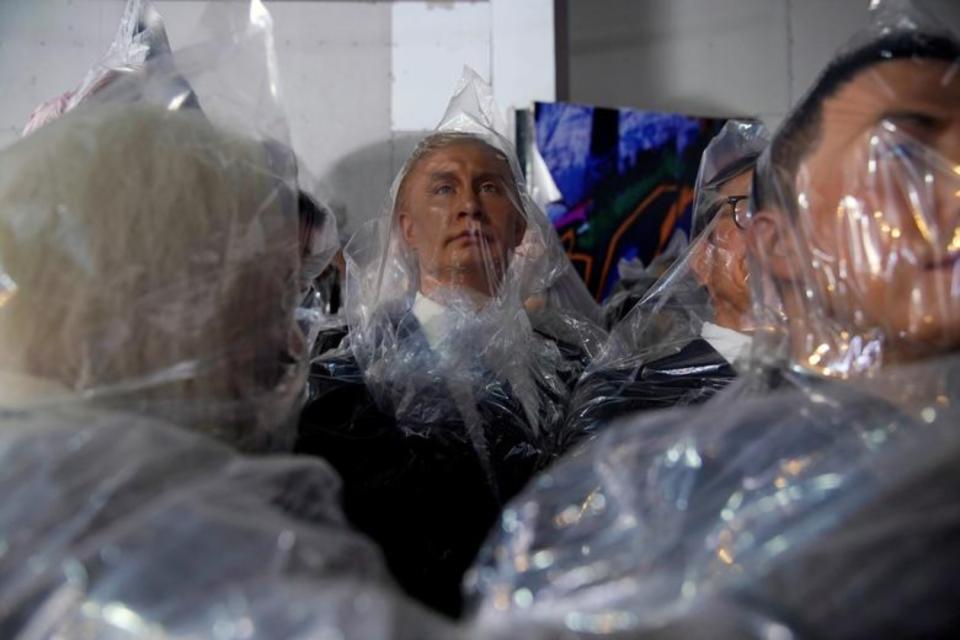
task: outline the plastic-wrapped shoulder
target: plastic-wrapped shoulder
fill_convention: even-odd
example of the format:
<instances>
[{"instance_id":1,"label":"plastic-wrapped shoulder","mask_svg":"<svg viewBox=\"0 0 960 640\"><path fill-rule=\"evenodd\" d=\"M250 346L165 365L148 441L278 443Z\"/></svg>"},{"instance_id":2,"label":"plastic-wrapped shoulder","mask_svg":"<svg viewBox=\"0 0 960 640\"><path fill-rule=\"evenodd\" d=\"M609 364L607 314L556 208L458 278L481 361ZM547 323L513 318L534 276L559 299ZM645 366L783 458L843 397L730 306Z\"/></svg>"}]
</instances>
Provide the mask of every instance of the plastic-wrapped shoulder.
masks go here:
<instances>
[{"instance_id":1,"label":"plastic-wrapped shoulder","mask_svg":"<svg viewBox=\"0 0 960 640\"><path fill-rule=\"evenodd\" d=\"M180 423L199 426L246 446L274 428L299 390L296 352L301 349L293 320L297 294L297 225L292 163L283 150L215 128L198 111L171 112L149 105L96 105L73 113L0 152L0 370L54 381L69 390L90 396L176 407Z\"/></svg>"}]
</instances>

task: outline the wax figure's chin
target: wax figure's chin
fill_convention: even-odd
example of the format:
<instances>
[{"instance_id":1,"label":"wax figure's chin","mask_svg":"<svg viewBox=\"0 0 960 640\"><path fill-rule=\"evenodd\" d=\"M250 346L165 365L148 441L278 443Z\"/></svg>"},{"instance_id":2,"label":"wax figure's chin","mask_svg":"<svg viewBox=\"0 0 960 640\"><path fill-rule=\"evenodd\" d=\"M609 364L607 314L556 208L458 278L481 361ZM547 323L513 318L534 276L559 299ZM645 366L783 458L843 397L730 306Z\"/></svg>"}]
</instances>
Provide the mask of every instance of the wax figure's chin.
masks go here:
<instances>
[{"instance_id":1,"label":"wax figure's chin","mask_svg":"<svg viewBox=\"0 0 960 640\"><path fill-rule=\"evenodd\" d=\"M484 296L494 296L503 280L506 260L501 256L479 246L468 245L453 247L453 251L449 253L443 266L435 265L422 271L420 288L423 293L434 299L442 297L444 293L434 295L432 291L438 288L448 290L469 290Z\"/></svg>"},{"instance_id":2,"label":"wax figure's chin","mask_svg":"<svg viewBox=\"0 0 960 640\"><path fill-rule=\"evenodd\" d=\"M857 306L864 312L864 324L876 324L883 328L891 347L901 346L905 351L904 355L915 353L922 357L951 350L960 345L960 265L944 265L908 265L874 277L858 277L862 284L858 296L861 302Z\"/></svg>"},{"instance_id":3,"label":"wax figure's chin","mask_svg":"<svg viewBox=\"0 0 960 640\"><path fill-rule=\"evenodd\" d=\"M472 307L478 309L486 305L497 292L497 281L493 280L489 274L464 271L447 270L440 273L428 274L421 274L419 290L421 294L444 306L453 308L462 307Z\"/></svg>"}]
</instances>

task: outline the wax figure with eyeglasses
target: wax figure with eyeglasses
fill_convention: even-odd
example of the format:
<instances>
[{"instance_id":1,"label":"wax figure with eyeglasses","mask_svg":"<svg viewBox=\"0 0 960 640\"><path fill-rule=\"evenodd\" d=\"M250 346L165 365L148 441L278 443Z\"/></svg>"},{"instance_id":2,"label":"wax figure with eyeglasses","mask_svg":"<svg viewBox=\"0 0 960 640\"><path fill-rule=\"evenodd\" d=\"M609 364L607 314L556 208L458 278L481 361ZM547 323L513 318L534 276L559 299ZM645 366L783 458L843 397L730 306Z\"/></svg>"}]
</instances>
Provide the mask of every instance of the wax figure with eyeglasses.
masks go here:
<instances>
[{"instance_id":1,"label":"wax figure with eyeglasses","mask_svg":"<svg viewBox=\"0 0 960 640\"><path fill-rule=\"evenodd\" d=\"M349 332L342 346L315 359L310 374L310 398L302 415L297 451L322 456L333 464L344 479L344 503L349 519L383 546L390 568L410 593L448 613L459 612L461 577L503 504L552 458L555 434L563 420L570 389L602 335L594 322L599 313L566 257L546 217L527 197L512 148L498 133L488 86L469 73L437 131L423 139L398 175L382 216L356 234L345 249L347 272L345 308Z\"/></svg>"},{"instance_id":2,"label":"wax figure with eyeglasses","mask_svg":"<svg viewBox=\"0 0 960 640\"><path fill-rule=\"evenodd\" d=\"M748 234L755 324L752 364L737 381L702 407L641 414L619 422L543 475L507 507L471 576L471 590L492 637L585 635L691 637L951 637L959 624L957 573L960 569L960 357L960 176L960 40L939 21L901 3L877 2L870 27L830 63L813 88L788 117L757 164Z\"/></svg>"},{"instance_id":3,"label":"wax figure with eyeglasses","mask_svg":"<svg viewBox=\"0 0 960 640\"><path fill-rule=\"evenodd\" d=\"M730 120L705 150L697 183L693 230L695 240L682 258L645 295L639 304L613 329L601 355L591 363L574 390L566 427L562 432L563 448L595 431L598 426L618 416L635 411L703 403L737 376L736 363L749 355L752 328L748 282L745 227L748 221L749 190L755 161L768 142L768 133L760 122Z\"/></svg>"}]
</instances>

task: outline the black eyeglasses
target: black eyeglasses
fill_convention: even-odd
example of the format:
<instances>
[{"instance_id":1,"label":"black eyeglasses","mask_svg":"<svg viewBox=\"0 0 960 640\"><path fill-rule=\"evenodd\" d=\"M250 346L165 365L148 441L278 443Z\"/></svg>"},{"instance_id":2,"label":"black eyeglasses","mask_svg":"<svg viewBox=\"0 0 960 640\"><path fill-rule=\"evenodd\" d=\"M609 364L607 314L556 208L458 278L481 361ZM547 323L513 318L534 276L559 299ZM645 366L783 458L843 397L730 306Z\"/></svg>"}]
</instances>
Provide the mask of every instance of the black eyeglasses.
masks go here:
<instances>
[{"instance_id":1,"label":"black eyeglasses","mask_svg":"<svg viewBox=\"0 0 960 640\"><path fill-rule=\"evenodd\" d=\"M729 213L732 217L737 227L741 230L746 230L748 224L751 216L749 208L749 196L745 195L736 195L723 198L715 205L716 213L723 214Z\"/></svg>"}]
</instances>

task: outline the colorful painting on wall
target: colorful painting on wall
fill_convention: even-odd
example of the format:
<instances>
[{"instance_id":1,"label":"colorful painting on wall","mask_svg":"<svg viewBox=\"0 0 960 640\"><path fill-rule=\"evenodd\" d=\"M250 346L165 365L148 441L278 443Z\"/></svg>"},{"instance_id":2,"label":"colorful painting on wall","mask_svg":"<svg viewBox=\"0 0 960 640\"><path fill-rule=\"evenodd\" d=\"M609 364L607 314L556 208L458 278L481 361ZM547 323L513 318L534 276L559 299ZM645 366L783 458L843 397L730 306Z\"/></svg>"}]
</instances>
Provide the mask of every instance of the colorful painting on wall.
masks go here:
<instances>
[{"instance_id":1,"label":"colorful painting on wall","mask_svg":"<svg viewBox=\"0 0 960 640\"><path fill-rule=\"evenodd\" d=\"M619 277L618 264L621 259L639 259L646 265L665 248L674 232L689 233L694 184L703 149L723 124L722 120L698 118L683 115L624 109L612 109L561 103L536 103L532 139L553 183L549 189L554 193L545 208L571 260L598 301L604 300L613 289Z\"/></svg>"}]
</instances>

